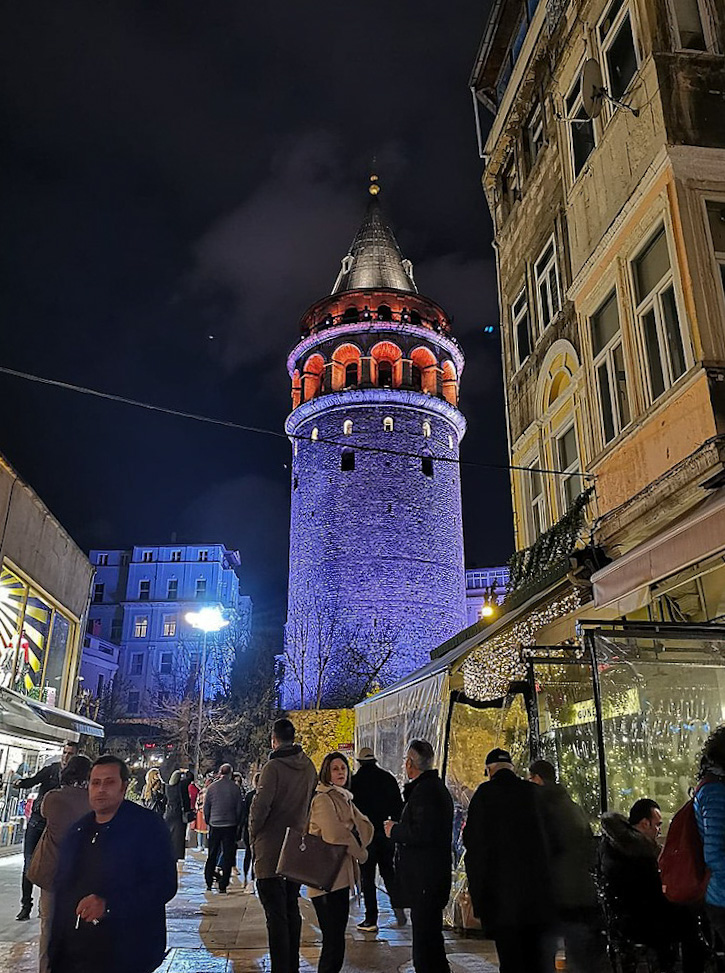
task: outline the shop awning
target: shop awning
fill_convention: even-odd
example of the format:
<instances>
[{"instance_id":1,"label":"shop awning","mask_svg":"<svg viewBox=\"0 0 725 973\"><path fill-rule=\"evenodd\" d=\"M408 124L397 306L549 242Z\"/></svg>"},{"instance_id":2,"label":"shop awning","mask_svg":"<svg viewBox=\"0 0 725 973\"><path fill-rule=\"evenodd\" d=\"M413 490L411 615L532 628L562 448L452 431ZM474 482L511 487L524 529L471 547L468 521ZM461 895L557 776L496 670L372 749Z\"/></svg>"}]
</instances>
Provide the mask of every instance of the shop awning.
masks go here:
<instances>
[{"instance_id":1,"label":"shop awning","mask_svg":"<svg viewBox=\"0 0 725 973\"><path fill-rule=\"evenodd\" d=\"M725 490L721 489L670 529L638 545L626 554L592 575L595 608L603 607L626 597L638 606L651 585L693 564L725 550Z\"/></svg>"},{"instance_id":2,"label":"shop awning","mask_svg":"<svg viewBox=\"0 0 725 973\"><path fill-rule=\"evenodd\" d=\"M30 698L26 697L6 688L0 687L0 727L6 733L17 733L27 737L54 743L62 743L68 740L77 741L81 734L102 738L105 732L103 726L82 716L52 707Z\"/></svg>"}]
</instances>

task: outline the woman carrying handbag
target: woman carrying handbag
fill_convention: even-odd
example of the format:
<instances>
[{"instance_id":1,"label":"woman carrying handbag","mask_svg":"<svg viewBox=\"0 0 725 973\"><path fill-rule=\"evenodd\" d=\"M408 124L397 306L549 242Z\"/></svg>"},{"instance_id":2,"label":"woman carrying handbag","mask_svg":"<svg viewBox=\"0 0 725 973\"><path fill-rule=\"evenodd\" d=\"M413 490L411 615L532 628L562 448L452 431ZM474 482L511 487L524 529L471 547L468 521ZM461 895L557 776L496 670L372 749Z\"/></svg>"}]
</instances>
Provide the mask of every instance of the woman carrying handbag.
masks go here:
<instances>
[{"instance_id":1,"label":"woman carrying handbag","mask_svg":"<svg viewBox=\"0 0 725 973\"><path fill-rule=\"evenodd\" d=\"M311 804L309 832L330 844L346 846L347 852L332 890L326 893L308 886L308 894L312 901L318 918L323 940L317 973L339 973L344 963L345 939L351 890L359 883L359 863L367 860L367 847L372 840L374 831L372 823L354 806L352 794L347 790L350 774L348 762L344 755L333 751L324 758L319 775L319 783Z\"/></svg>"}]
</instances>

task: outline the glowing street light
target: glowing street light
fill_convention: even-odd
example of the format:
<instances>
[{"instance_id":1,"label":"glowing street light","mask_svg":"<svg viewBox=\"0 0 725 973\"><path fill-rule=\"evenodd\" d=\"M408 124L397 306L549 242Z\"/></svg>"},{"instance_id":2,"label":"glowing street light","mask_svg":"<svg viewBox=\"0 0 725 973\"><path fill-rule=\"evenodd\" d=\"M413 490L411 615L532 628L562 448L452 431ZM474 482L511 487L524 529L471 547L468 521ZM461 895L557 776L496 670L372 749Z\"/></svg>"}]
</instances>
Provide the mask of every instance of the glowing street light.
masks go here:
<instances>
[{"instance_id":1,"label":"glowing street light","mask_svg":"<svg viewBox=\"0 0 725 973\"><path fill-rule=\"evenodd\" d=\"M203 643L200 679L200 690L198 710L198 725L196 745L195 771L198 776L200 769L200 755L205 684L207 649L207 637L209 633L216 633L230 623L223 616L221 610L217 607L205 606L197 612L189 612L185 614L185 620L193 627L203 631Z\"/></svg>"}]
</instances>

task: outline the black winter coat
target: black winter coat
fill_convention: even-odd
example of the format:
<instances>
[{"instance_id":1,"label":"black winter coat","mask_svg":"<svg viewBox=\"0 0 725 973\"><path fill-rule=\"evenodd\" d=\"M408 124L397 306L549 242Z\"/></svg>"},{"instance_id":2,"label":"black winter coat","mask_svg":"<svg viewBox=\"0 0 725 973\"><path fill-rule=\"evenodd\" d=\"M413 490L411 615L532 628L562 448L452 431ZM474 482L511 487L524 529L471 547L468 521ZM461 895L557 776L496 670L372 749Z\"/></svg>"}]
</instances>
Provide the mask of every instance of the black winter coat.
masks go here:
<instances>
[{"instance_id":1,"label":"black winter coat","mask_svg":"<svg viewBox=\"0 0 725 973\"><path fill-rule=\"evenodd\" d=\"M61 847L54 887L55 903L50 944L50 960L53 973L73 973L80 968L97 970L104 973L150 973L162 963L166 947L166 926L165 905L177 892L177 872L167 827L157 814L129 801L124 801L110 823L97 825L93 811L73 825ZM78 901L88 894L95 894L106 900L107 914L96 926L82 921L77 929L75 911Z\"/></svg>"},{"instance_id":2,"label":"black winter coat","mask_svg":"<svg viewBox=\"0 0 725 973\"><path fill-rule=\"evenodd\" d=\"M353 795L355 805L374 825L376 836L383 832L383 822L388 818L396 821L400 819L403 803L398 783L393 775L377 766L375 761L362 762L359 769L351 778L350 789Z\"/></svg>"},{"instance_id":3,"label":"black winter coat","mask_svg":"<svg viewBox=\"0 0 725 973\"><path fill-rule=\"evenodd\" d=\"M426 903L436 908L444 908L451 893L453 802L449 792L439 777L437 770L429 770L405 785L403 810L400 822L393 827L390 836L395 845L395 870L403 906L413 907Z\"/></svg>"},{"instance_id":4,"label":"black winter coat","mask_svg":"<svg viewBox=\"0 0 725 973\"><path fill-rule=\"evenodd\" d=\"M609 812L602 815L602 838L599 848L599 867L617 914L631 930L650 926L659 923L668 908L668 903L664 896L658 864L659 848L655 842L632 826L624 816L616 812Z\"/></svg>"},{"instance_id":5,"label":"black winter coat","mask_svg":"<svg viewBox=\"0 0 725 973\"><path fill-rule=\"evenodd\" d=\"M595 908L597 903L592 873L595 865L596 850L594 837L583 809L575 803L562 785L546 783L538 789L551 856L552 874L556 903L561 915L565 918L572 913Z\"/></svg>"},{"instance_id":6,"label":"black winter coat","mask_svg":"<svg viewBox=\"0 0 725 973\"><path fill-rule=\"evenodd\" d=\"M525 926L548 928L555 919L550 859L537 785L521 779L510 770L501 769L487 782L480 785L472 797L463 834L466 870L474 914L479 917L485 930L494 937L499 930Z\"/></svg>"}]
</instances>

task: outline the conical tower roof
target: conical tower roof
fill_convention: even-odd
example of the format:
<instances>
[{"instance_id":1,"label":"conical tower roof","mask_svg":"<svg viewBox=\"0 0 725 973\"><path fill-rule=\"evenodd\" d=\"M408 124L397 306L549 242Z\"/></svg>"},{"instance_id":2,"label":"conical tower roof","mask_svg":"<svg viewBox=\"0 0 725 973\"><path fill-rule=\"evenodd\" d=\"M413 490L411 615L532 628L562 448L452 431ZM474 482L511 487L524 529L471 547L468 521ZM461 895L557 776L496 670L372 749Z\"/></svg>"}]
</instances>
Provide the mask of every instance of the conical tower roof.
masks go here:
<instances>
[{"instance_id":1,"label":"conical tower roof","mask_svg":"<svg viewBox=\"0 0 725 973\"><path fill-rule=\"evenodd\" d=\"M377 176L371 176L370 193L371 197L366 214L347 255L342 262L342 268L331 293L335 295L342 292L360 289L391 289L413 293L417 293L411 262L403 258L399 247L392 231L384 219L378 199L379 187Z\"/></svg>"}]
</instances>

